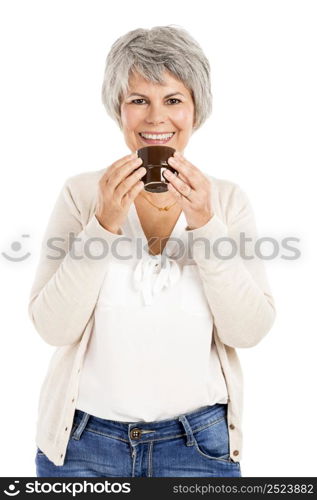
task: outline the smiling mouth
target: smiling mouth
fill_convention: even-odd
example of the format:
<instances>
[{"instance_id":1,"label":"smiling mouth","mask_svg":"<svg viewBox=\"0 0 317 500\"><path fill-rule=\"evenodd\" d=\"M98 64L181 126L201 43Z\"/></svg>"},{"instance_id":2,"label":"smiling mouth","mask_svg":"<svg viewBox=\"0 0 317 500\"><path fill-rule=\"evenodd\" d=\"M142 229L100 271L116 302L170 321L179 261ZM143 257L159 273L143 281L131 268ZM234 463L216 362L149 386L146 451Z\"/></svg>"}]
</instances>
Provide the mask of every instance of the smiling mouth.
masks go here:
<instances>
[{"instance_id":1,"label":"smiling mouth","mask_svg":"<svg viewBox=\"0 0 317 500\"><path fill-rule=\"evenodd\" d=\"M139 135L143 142L147 143L148 144L164 144L171 140L174 136L176 132L165 133L157 134L159 133L154 134L148 133L144 133L140 132Z\"/></svg>"}]
</instances>

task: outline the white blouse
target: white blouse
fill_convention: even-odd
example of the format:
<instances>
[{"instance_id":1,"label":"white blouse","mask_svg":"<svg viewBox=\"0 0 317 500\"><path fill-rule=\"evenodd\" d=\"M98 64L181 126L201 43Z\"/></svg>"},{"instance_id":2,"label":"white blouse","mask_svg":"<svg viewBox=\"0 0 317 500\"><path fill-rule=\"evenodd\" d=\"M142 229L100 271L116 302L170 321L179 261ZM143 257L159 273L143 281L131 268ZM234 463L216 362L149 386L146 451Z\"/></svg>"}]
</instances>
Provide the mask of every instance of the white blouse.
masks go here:
<instances>
[{"instance_id":1,"label":"white blouse","mask_svg":"<svg viewBox=\"0 0 317 500\"><path fill-rule=\"evenodd\" d=\"M123 233L127 238L116 250L121 259L114 257L105 276L95 309L93 330L86 352L79 385L79 392L76 408L101 418L127 422L163 420L215 403L227 403L228 397L226 386L212 334L213 326L212 314L204 293L198 268L194 260L188 257L187 222L182 211L162 255L152 255L148 253L147 241L134 204L132 202L127 219L122 227Z\"/></svg>"}]
</instances>

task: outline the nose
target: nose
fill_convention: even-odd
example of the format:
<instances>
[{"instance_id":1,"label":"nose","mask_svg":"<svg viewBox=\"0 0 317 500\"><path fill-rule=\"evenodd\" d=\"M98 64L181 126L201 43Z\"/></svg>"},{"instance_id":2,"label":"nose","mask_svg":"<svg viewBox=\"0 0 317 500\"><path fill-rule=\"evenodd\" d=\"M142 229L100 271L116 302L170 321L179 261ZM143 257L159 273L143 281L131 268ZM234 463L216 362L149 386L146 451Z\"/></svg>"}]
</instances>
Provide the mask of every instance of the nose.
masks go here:
<instances>
[{"instance_id":1,"label":"nose","mask_svg":"<svg viewBox=\"0 0 317 500\"><path fill-rule=\"evenodd\" d=\"M161 123L164 123L166 119L165 112L161 105L157 105L151 104L148 108L148 112L146 117L145 119L146 123L150 124L157 125Z\"/></svg>"}]
</instances>

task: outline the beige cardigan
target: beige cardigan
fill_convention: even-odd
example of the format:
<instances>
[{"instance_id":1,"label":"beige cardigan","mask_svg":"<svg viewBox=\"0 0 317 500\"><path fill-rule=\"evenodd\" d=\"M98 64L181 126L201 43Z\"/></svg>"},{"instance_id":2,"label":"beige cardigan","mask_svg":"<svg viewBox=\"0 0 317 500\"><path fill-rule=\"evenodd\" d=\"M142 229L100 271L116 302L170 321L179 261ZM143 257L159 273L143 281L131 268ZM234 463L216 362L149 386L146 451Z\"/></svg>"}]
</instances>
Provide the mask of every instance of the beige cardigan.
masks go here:
<instances>
[{"instance_id":1,"label":"beige cardigan","mask_svg":"<svg viewBox=\"0 0 317 500\"><path fill-rule=\"evenodd\" d=\"M94 258L102 253L100 249L124 237L123 233L115 234L104 229L98 222L94 214L96 209L98 180L104 174L104 170L84 173L68 178L62 188L50 217L42 242L41 253L29 301L29 314L35 328L46 343L57 347L52 357L40 394L36 438L36 444L55 465L63 465L74 416L80 373L92 328L96 302L107 269L111 264L112 252L100 259ZM247 244L246 255L251 255L257 235L253 212L246 194L237 184L204 173L211 182L212 205L214 214L208 223L201 227L190 231L186 229L194 237L193 257L198 266L204 290L213 315L213 333L228 391L228 423L230 443L230 456L233 461L240 461L242 456L243 377L239 361L235 348L253 347L270 331L275 319L275 306L267 279L263 261L257 258L245 259L239 253L239 235L242 231L253 242ZM215 254L206 255L204 242L195 240L202 237L207 238L211 244L217 239L228 236L237 242L238 253L234 258L220 259ZM219 244L219 253L224 255ZM97 241L103 238L103 245ZM53 242L49 238L59 238Z\"/></svg>"}]
</instances>

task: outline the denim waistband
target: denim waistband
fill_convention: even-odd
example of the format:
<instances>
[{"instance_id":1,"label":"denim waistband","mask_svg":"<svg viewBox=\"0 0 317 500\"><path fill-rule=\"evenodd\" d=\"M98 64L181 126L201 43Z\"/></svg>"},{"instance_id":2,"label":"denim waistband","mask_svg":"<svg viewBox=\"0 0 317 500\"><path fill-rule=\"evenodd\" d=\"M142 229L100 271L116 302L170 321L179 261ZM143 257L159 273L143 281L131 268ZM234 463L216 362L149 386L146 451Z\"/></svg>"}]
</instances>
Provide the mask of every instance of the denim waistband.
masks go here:
<instances>
[{"instance_id":1,"label":"denim waistband","mask_svg":"<svg viewBox=\"0 0 317 500\"><path fill-rule=\"evenodd\" d=\"M140 431L137 441L140 442L150 440L154 440L177 436L187 432L188 423L192 432L194 432L222 418L226 417L227 413L227 404L215 404L210 406L205 406L191 412L182 414L175 418L157 421L146 422L142 421L132 422L126 422L103 419L89 414L76 408L74 418L75 435L79 439L81 434L86 427L89 430L116 438L129 441L132 431L136 429Z\"/></svg>"}]
</instances>

